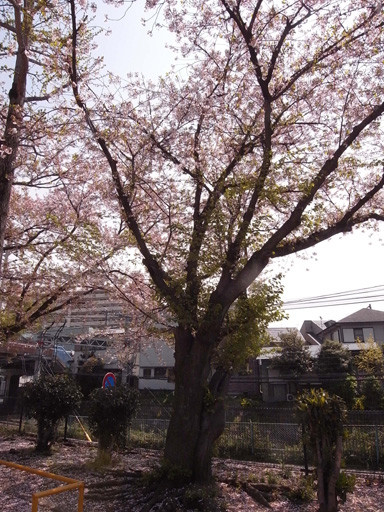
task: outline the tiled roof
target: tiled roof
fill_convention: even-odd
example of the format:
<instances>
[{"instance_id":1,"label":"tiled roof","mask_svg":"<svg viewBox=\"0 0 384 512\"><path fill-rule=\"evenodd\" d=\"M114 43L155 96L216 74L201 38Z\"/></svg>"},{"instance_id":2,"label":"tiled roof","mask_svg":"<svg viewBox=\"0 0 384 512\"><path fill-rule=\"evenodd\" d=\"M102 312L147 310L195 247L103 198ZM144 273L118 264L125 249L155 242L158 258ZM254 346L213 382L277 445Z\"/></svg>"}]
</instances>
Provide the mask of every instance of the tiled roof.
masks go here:
<instances>
[{"instance_id":1,"label":"tiled roof","mask_svg":"<svg viewBox=\"0 0 384 512\"><path fill-rule=\"evenodd\" d=\"M298 332L296 328L292 327L275 327L271 328L268 328L267 331L270 336L277 342L281 342L280 338L279 337L280 334L285 334L293 331L297 332L299 336L302 336L300 332Z\"/></svg>"},{"instance_id":2,"label":"tiled roof","mask_svg":"<svg viewBox=\"0 0 384 512\"><path fill-rule=\"evenodd\" d=\"M338 324L343 323L350 323L383 322L384 324L384 312L368 308L364 308L342 319L337 322Z\"/></svg>"}]
</instances>

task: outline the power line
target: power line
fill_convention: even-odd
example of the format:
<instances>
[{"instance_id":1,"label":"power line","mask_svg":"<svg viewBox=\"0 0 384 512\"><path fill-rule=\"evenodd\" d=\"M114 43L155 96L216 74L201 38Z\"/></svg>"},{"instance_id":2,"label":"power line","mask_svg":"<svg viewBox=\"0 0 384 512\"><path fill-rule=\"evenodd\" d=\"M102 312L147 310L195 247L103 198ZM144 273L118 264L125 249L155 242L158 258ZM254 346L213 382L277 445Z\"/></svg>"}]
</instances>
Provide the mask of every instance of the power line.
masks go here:
<instances>
[{"instance_id":1,"label":"power line","mask_svg":"<svg viewBox=\"0 0 384 512\"><path fill-rule=\"evenodd\" d=\"M369 287L347 290L342 292L330 293L324 295L320 295L306 298L293 299L290 301L286 301L286 303L292 302L296 303L298 302L317 299L328 298L345 295L351 295L373 290L375 290L379 288L384 288L384 284L380 284L382 285L378 285Z\"/></svg>"},{"instance_id":2,"label":"power line","mask_svg":"<svg viewBox=\"0 0 384 512\"><path fill-rule=\"evenodd\" d=\"M353 304L359 304L367 302L377 302L384 301L384 285L376 285L378 286L367 287L340 292L303 298L289 300L284 302L285 309L303 309L325 307L339 306ZM379 295L375 293L380 292Z\"/></svg>"},{"instance_id":3,"label":"power line","mask_svg":"<svg viewBox=\"0 0 384 512\"><path fill-rule=\"evenodd\" d=\"M366 300L360 300L351 302L329 303L322 303L311 305L296 305L298 306L292 305L284 306L284 309L288 310L303 309L309 309L327 307L332 307L349 305L358 304L363 304L367 302ZM384 301L384 296L381 297L383 298L377 299L369 300L370 304L372 302L380 302Z\"/></svg>"}]
</instances>

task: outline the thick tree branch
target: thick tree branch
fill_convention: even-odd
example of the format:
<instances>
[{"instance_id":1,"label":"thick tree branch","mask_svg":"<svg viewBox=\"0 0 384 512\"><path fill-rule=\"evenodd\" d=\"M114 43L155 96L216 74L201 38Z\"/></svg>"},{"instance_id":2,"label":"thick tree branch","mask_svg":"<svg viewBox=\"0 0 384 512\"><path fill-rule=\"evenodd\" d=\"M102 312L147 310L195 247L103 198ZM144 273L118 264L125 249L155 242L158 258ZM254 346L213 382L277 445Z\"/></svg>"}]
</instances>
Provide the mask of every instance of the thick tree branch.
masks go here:
<instances>
[{"instance_id":1,"label":"thick tree branch","mask_svg":"<svg viewBox=\"0 0 384 512\"><path fill-rule=\"evenodd\" d=\"M83 111L85 119L89 128L106 159L110 168L112 177L118 197L120 205L125 214L126 222L136 241L139 249L144 258L143 262L161 294L170 301L173 307L177 307L180 300L179 292L177 292L170 277L161 267L159 263L151 253L142 235L140 227L135 216L128 198L124 190L124 186L119 173L116 159L114 159L109 149L107 142L99 133L92 119L86 104L81 99L78 85L77 58L77 37L78 31L76 17L76 8L74 0L70 0L72 24L72 53L71 64L69 68L69 73L72 85L72 89L75 100L79 108Z\"/></svg>"},{"instance_id":2,"label":"thick tree branch","mask_svg":"<svg viewBox=\"0 0 384 512\"><path fill-rule=\"evenodd\" d=\"M384 101L367 115L361 122L357 124L334 153L332 157L326 161L319 172L308 186L308 192L301 197L287 220L283 224L272 236L259 252L271 254L285 237L299 226L305 209L310 205L317 192L321 187L329 176L337 169L339 160L347 150L357 139L363 130L384 113Z\"/></svg>"},{"instance_id":3,"label":"thick tree branch","mask_svg":"<svg viewBox=\"0 0 384 512\"><path fill-rule=\"evenodd\" d=\"M260 171L258 175L252 195L245 212L236 236L234 240L229 246L225 263L223 269L220 287L229 280L237 262L239 257L241 248L247 235L250 224L251 224L260 195L264 187L266 179L269 175L272 157L272 126L271 115L272 111L270 102L264 101L264 136L262 141L263 149L263 159Z\"/></svg>"},{"instance_id":4,"label":"thick tree branch","mask_svg":"<svg viewBox=\"0 0 384 512\"><path fill-rule=\"evenodd\" d=\"M24 113L23 110L26 92L26 87L29 64L27 53L29 45L32 28L32 17L29 0L27 0L23 11L18 3L11 2L14 6L15 26L16 36L18 47L14 71L12 86L9 92L9 103L4 133L0 142L0 275L1 275L3 251L5 233L8 217L11 194L14 178L14 166L20 143L20 136Z\"/></svg>"},{"instance_id":5,"label":"thick tree branch","mask_svg":"<svg viewBox=\"0 0 384 512\"><path fill-rule=\"evenodd\" d=\"M319 230L306 237L300 238L296 240L286 242L277 247L272 256L274 258L284 256L310 248L322 241L326 240L335 235L351 231L354 226L368 222L369 220L384 221L384 215L373 212L368 213L358 216L357 215L361 210L378 192L384 188L384 173L382 178L373 188L357 201L355 205L346 212L341 219L325 229Z\"/></svg>"},{"instance_id":6,"label":"thick tree branch","mask_svg":"<svg viewBox=\"0 0 384 512\"><path fill-rule=\"evenodd\" d=\"M346 44L350 44L365 36L371 29L369 25L370 18L369 18L353 29L353 31L345 33L336 41L324 49L318 54L310 60L301 68L294 73L288 80L285 85L275 92L273 96L274 100L275 100L283 96L287 91L291 89L298 80L313 68L328 58L343 50ZM353 35L353 34L368 24L368 29L364 32ZM377 28L384 27L384 22L381 22Z\"/></svg>"},{"instance_id":7,"label":"thick tree branch","mask_svg":"<svg viewBox=\"0 0 384 512\"><path fill-rule=\"evenodd\" d=\"M232 303L257 277L267 264L281 243L287 236L298 228L301 222L302 216L305 210L312 202L317 192L321 187L329 176L337 170L339 159L356 140L363 130L384 113L384 101L370 112L361 122L357 124L339 147L334 153L332 157L326 161L317 175L311 182L307 193L302 196L299 200L286 221L275 232L263 246L263 247L253 254L243 268L232 281L223 281L218 288L213 299L223 304ZM369 199L365 196L358 204L361 204L360 209ZM346 225L351 213L347 212L343 225ZM337 233L333 231L328 231L328 238ZM383 185L381 180L377 186L381 189ZM353 209L353 214L357 214L356 205ZM322 234L324 241L326 232ZM312 245L316 244L314 238Z\"/></svg>"}]
</instances>

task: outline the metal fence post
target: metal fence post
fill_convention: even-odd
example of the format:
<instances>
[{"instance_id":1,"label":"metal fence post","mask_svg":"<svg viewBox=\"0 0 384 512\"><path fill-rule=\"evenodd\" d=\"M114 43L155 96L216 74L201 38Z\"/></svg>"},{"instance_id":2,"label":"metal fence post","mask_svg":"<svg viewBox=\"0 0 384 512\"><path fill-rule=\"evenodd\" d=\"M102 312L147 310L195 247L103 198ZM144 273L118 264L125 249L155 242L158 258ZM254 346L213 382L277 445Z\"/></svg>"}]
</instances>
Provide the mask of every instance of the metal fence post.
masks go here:
<instances>
[{"instance_id":1,"label":"metal fence post","mask_svg":"<svg viewBox=\"0 0 384 512\"><path fill-rule=\"evenodd\" d=\"M376 464L377 468L379 467L380 457L379 440L378 427L376 424L375 429L375 438L376 456Z\"/></svg>"},{"instance_id":2,"label":"metal fence post","mask_svg":"<svg viewBox=\"0 0 384 512\"><path fill-rule=\"evenodd\" d=\"M305 475L307 476L309 475L308 460L307 446L305 440L305 427L303 422L302 424L302 439L303 449L304 463Z\"/></svg>"},{"instance_id":3,"label":"metal fence post","mask_svg":"<svg viewBox=\"0 0 384 512\"><path fill-rule=\"evenodd\" d=\"M64 429L64 433L63 440L66 441L67 441L67 436L68 420L68 416L66 416L65 419Z\"/></svg>"},{"instance_id":4,"label":"metal fence post","mask_svg":"<svg viewBox=\"0 0 384 512\"><path fill-rule=\"evenodd\" d=\"M19 427L18 431L19 433L20 434L22 430L22 426L23 414L23 405L22 405L20 410Z\"/></svg>"},{"instance_id":5,"label":"metal fence post","mask_svg":"<svg viewBox=\"0 0 384 512\"><path fill-rule=\"evenodd\" d=\"M252 420L250 420L250 424L251 442L251 454L254 455L254 431L253 424Z\"/></svg>"}]
</instances>

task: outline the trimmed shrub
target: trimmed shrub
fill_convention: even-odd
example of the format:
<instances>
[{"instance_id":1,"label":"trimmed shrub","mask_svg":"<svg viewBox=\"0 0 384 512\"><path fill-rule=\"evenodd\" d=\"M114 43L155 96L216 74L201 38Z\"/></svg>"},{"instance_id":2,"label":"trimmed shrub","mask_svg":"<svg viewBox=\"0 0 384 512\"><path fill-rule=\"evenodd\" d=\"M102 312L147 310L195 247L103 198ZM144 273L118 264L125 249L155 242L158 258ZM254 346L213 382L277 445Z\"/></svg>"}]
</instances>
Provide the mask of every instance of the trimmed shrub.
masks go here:
<instances>
[{"instance_id":1,"label":"trimmed shrub","mask_svg":"<svg viewBox=\"0 0 384 512\"><path fill-rule=\"evenodd\" d=\"M380 381L376 377L372 376L365 377L362 387L362 391L364 408L368 410L379 410L384 408L384 391Z\"/></svg>"},{"instance_id":2,"label":"trimmed shrub","mask_svg":"<svg viewBox=\"0 0 384 512\"><path fill-rule=\"evenodd\" d=\"M110 457L114 448L124 445L128 426L138 407L138 392L134 389L130 388L125 385L116 387L103 389L100 388L93 391L90 396L90 402L88 419L90 428L93 434L97 437L98 441L99 458L106 459L106 453Z\"/></svg>"},{"instance_id":3,"label":"trimmed shrub","mask_svg":"<svg viewBox=\"0 0 384 512\"><path fill-rule=\"evenodd\" d=\"M37 419L37 440L36 451L43 452L49 452L53 443L57 437L57 427L59 420L65 417L73 411L80 402L82 395L74 381L68 375L43 375L36 380L25 385L23 391L23 406L28 416Z\"/></svg>"},{"instance_id":4,"label":"trimmed shrub","mask_svg":"<svg viewBox=\"0 0 384 512\"><path fill-rule=\"evenodd\" d=\"M297 409L302 421L316 460L317 480L317 493L319 505L319 512L336 512L338 508L338 497L344 499L349 487L340 482L340 472L342 455L344 428L344 424L346 420L346 408L345 403L339 396L331 395L326 391L321 389L317 390L312 389L301 394L297 401Z\"/></svg>"}]
</instances>

